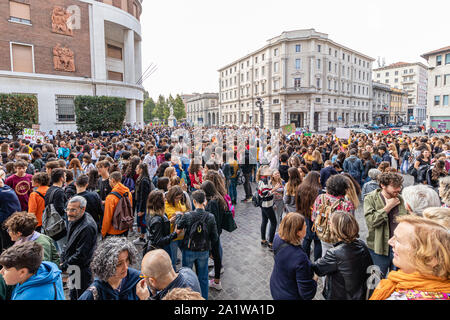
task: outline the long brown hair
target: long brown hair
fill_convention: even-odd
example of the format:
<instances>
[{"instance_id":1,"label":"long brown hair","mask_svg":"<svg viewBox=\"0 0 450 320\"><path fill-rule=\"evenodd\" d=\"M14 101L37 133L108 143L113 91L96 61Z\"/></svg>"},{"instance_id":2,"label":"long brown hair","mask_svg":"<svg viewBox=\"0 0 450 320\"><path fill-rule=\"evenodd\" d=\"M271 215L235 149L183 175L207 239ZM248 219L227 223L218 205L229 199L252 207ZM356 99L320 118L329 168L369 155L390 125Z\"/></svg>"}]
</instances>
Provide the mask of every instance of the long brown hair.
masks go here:
<instances>
[{"instance_id":1,"label":"long brown hair","mask_svg":"<svg viewBox=\"0 0 450 320\"><path fill-rule=\"evenodd\" d=\"M297 212L303 215L309 219L311 216L312 207L322 187L319 181L320 173L315 171L311 171L305 178L302 183L298 186L296 196L296 208Z\"/></svg>"},{"instance_id":2,"label":"long brown hair","mask_svg":"<svg viewBox=\"0 0 450 320\"><path fill-rule=\"evenodd\" d=\"M300 174L298 169L296 167L293 167L289 168L288 173L289 178L287 183L285 187L286 187L286 193L290 196L295 196L297 188L302 182L302 178Z\"/></svg>"}]
</instances>

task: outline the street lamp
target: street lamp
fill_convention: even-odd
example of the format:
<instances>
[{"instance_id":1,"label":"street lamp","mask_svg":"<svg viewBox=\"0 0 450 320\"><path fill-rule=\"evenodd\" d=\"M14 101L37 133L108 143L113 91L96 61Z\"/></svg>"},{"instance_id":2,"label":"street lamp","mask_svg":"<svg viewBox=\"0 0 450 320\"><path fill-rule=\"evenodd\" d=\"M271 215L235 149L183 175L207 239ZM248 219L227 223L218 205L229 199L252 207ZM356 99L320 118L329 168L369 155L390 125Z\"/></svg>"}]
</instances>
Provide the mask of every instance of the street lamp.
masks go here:
<instances>
[{"instance_id":1,"label":"street lamp","mask_svg":"<svg viewBox=\"0 0 450 320\"><path fill-rule=\"evenodd\" d=\"M263 105L263 101L262 98L258 97L256 100L255 105L259 108L260 116L260 127L262 130L264 121L263 118L264 120L262 105Z\"/></svg>"}]
</instances>

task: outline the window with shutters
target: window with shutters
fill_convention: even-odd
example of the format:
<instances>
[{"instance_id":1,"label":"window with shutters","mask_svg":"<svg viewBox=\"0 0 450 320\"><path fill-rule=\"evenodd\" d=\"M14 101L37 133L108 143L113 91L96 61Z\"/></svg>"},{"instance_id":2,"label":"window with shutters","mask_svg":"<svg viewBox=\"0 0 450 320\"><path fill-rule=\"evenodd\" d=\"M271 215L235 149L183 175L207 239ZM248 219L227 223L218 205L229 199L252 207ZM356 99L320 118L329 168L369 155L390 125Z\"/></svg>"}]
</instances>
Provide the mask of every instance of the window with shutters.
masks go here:
<instances>
[{"instance_id":1,"label":"window with shutters","mask_svg":"<svg viewBox=\"0 0 450 320\"><path fill-rule=\"evenodd\" d=\"M56 96L56 109L57 121L64 122L71 122L75 121L75 112L74 97L72 96Z\"/></svg>"},{"instance_id":2,"label":"window with shutters","mask_svg":"<svg viewBox=\"0 0 450 320\"><path fill-rule=\"evenodd\" d=\"M11 43L11 68L13 72L23 72L34 73L34 67L33 46L31 45L21 44L15 43Z\"/></svg>"},{"instance_id":3,"label":"window with shutters","mask_svg":"<svg viewBox=\"0 0 450 320\"><path fill-rule=\"evenodd\" d=\"M27 24L31 24L30 13L30 5L13 1L9 1L10 11L10 21L15 22L23 23Z\"/></svg>"}]
</instances>

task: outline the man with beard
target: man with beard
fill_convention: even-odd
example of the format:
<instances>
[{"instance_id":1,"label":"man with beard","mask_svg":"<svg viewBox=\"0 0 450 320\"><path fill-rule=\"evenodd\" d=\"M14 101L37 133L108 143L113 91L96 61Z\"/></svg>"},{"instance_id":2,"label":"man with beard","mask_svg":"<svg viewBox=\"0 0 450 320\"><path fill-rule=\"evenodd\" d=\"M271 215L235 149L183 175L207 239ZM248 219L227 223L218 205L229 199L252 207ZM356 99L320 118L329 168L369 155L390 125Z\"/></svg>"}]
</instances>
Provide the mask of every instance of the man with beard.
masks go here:
<instances>
[{"instance_id":1,"label":"man with beard","mask_svg":"<svg viewBox=\"0 0 450 320\"><path fill-rule=\"evenodd\" d=\"M404 201L400 194L403 182L403 177L399 174L391 172L383 173L378 176L379 188L366 195L364 202L364 212L368 230L367 244L374 264L378 266L385 277L387 276L388 270L393 270L393 266L392 262L393 258L392 248L388 244L389 239L393 237L394 231L397 225L395 217L407 214L407 212Z\"/></svg>"}]
</instances>

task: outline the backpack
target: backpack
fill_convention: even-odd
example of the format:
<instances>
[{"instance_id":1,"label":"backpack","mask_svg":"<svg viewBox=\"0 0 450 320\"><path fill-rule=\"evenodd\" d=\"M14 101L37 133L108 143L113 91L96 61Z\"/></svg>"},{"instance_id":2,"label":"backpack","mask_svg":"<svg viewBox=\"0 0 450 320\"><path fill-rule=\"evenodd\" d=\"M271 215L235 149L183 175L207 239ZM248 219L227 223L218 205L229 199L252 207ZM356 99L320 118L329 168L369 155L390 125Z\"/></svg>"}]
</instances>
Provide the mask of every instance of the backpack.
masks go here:
<instances>
[{"instance_id":1,"label":"backpack","mask_svg":"<svg viewBox=\"0 0 450 320\"><path fill-rule=\"evenodd\" d=\"M430 165L426 164L425 165L421 165L417 170L417 182L419 183L426 182L427 180L427 172L431 167Z\"/></svg>"},{"instance_id":2,"label":"backpack","mask_svg":"<svg viewBox=\"0 0 450 320\"><path fill-rule=\"evenodd\" d=\"M134 215L132 207L128 197L128 192L126 192L122 195L116 192L110 192L114 195L120 199L114 211L112 220L112 224L113 228L120 231L124 231L130 229L133 225L134 219Z\"/></svg>"},{"instance_id":3,"label":"backpack","mask_svg":"<svg viewBox=\"0 0 450 320\"><path fill-rule=\"evenodd\" d=\"M49 197L49 204L45 208L43 212L42 219L42 229L45 235L47 235L56 241L60 239L65 235L67 231L66 224L64 220L55 208L52 202L55 194L57 190L56 188Z\"/></svg>"},{"instance_id":4,"label":"backpack","mask_svg":"<svg viewBox=\"0 0 450 320\"><path fill-rule=\"evenodd\" d=\"M123 184L131 191L135 190L135 180L134 182L133 178L129 177L124 177L122 180L122 184Z\"/></svg>"},{"instance_id":5,"label":"backpack","mask_svg":"<svg viewBox=\"0 0 450 320\"><path fill-rule=\"evenodd\" d=\"M343 200L341 199L337 200L332 206L324 193L321 196L321 203L318 209L319 213L314 221L313 225L311 230L316 233L320 240L324 242L331 243L335 240L331 233L330 226L330 220L331 216L339 205Z\"/></svg>"},{"instance_id":6,"label":"backpack","mask_svg":"<svg viewBox=\"0 0 450 320\"><path fill-rule=\"evenodd\" d=\"M262 199L257 190L256 190L253 195L252 198L252 202L255 207L261 207L262 205Z\"/></svg>"},{"instance_id":7,"label":"backpack","mask_svg":"<svg viewBox=\"0 0 450 320\"><path fill-rule=\"evenodd\" d=\"M193 222L188 236L188 241L187 248L192 251L209 251L209 238L207 226L207 221L208 215L206 212L201 218Z\"/></svg>"}]
</instances>

